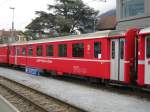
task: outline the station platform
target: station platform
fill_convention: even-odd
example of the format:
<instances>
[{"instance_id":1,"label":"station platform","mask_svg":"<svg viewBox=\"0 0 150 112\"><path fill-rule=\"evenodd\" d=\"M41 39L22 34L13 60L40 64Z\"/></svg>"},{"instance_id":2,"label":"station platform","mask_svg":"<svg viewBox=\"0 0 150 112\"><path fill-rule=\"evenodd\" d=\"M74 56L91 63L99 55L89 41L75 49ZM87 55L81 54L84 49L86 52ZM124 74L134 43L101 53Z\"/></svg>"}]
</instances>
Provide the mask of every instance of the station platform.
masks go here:
<instances>
[{"instance_id":1,"label":"station platform","mask_svg":"<svg viewBox=\"0 0 150 112\"><path fill-rule=\"evenodd\" d=\"M49 78L38 76L30 75L23 72L8 69L0 67L0 75L14 80L23 84L29 86L42 92L49 95L68 103L85 110L85 111L90 112L149 112L150 105L150 101L144 99L122 94L110 92L105 90L95 89L91 87L84 86L63 81L57 80L58 79Z\"/></svg>"},{"instance_id":2,"label":"station platform","mask_svg":"<svg viewBox=\"0 0 150 112\"><path fill-rule=\"evenodd\" d=\"M3 97L0 95L0 112L19 112L16 108Z\"/></svg>"}]
</instances>

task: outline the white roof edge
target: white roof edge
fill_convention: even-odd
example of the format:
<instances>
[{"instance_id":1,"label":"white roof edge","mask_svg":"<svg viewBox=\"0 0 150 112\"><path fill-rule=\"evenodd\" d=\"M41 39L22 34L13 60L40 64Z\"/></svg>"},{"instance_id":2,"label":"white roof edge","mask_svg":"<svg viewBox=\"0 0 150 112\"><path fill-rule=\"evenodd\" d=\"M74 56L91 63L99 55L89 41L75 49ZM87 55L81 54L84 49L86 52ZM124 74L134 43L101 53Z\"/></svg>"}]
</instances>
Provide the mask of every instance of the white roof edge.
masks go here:
<instances>
[{"instance_id":1,"label":"white roof edge","mask_svg":"<svg viewBox=\"0 0 150 112\"><path fill-rule=\"evenodd\" d=\"M0 44L0 47L4 47L9 45L8 44Z\"/></svg>"},{"instance_id":2,"label":"white roof edge","mask_svg":"<svg viewBox=\"0 0 150 112\"><path fill-rule=\"evenodd\" d=\"M60 37L51 38L45 39L33 40L25 42L15 43L9 44L12 45L18 45L29 44L27 45L31 44L36 43L34 44L39 43L50 42L54 42L64 41L79 40L86 39L99 38L108 37L110 32L113 30L107 30L103 31L99 31L94 33L90 33L78 35L72 35Z\"/></svg>"},{"instance_id":3,"label":"white roof edge","mask_svg":"<svg viewBox=\"0 0 150 112\"><path fill-rule=\"evenodd\" d=\"M100 38L104 38L110 36L115 36L111 34L113 33L111 32L117 32L116 30L107 30L103 31L99 31L94 33L90 33L78 35L72 35L61 37L52 38L44 39L30 41L18 43L13 43L9 45L22 45L27 44L27 45L39 43L50 42L54 42L65 41L78 40L87 39ZM118 31L119 33L116 34L123 36L122 35L126 34L120 31Z\"/></svg>"},{"instance_id":4,"label":"white roof edge","mask_svg":"<svg viewBox=\"0 0 150 112\"><path fill-rule=\"evenodd\" d=\"M147 28L144 28L140 30L139 34L150 33L150 27L145 27Z\"/></svg>"}]
</instances>

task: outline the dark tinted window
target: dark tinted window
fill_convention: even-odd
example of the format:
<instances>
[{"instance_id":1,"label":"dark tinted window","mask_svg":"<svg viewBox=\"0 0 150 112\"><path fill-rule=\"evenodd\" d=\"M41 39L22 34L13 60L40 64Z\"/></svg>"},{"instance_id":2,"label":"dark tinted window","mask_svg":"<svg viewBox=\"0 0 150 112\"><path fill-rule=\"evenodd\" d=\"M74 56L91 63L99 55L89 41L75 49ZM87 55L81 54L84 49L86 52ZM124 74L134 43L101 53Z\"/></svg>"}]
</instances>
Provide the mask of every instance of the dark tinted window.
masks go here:
<instances>
[{"instance_id":1,"label":"dark tinted window","mask_svg":"<svg viewBox=\"0 0 150 112\"><path fill-rule=\"evenodd\" d=\"M37 53L36 51L37 55L38 56L42 56L42 46L38 46L37 49Z\"/></svg>"},{"instance_id":2,"label":"dark tinted window","mask_svg":"<svg viewBox=\"0 0 150 112\"><path fill-rule=\"evenodd\" d=\"M116 58L115 57L115 41L112 41L112 52L111 56L112 54L112 59Z\"/></svg>"},{"instance_id":3,"label":"dark tinted window","mask_svg":"<svg viewBox=\"0 0 150 112\"><path fill-rule=\"evenodd\" d=\"M97 58L98 58L98 55L101 54L101 42L95 42L94 45L94 57Z\"/></svg>"},{"instance_id":4,"label":"dark tinted window","mask_svg":"<svg viewBox=\"0 0 150 112\"><path fill-rule=\"evenodd\" d=\"M147 48L146 46L147 50L146 48L147 55L147 58L150 58L150 38L147 38Z\"/></svg>"},{"instance_id":5,"label":"dark tinted window","mask_svg":"<svg viewBox=\"0 0 150 112\"><path fill-rule=\"evenodd\" d=\"M30 46L28 49L28 55L31 56L33 55L33 48Z\"/></svg>"},{"instance_id":6,"label":"dark tinted window","mask_svg":"<svg viewBox=\"0 0 150 112\"><path fill-rule=\"evenodd\" d=\"M53 56L53 45L47 45L46 48L46 56Z\"/></svg>"},{"instance_id":7,"label":"dark tinted window","mask_svg":"<svg viewBox=\"0 0 150 112\"><path fill-rule=\"evenodd\" d=\"M65 44L60 44L58 47L58 55L61 57L66 57L67 55L67 45Z\"/></svg>"},{"instance_id":8,"label":"dark tinted window","mask_svg":"<svg viewBox=\"0 0 150 112\"><path fill-rule=\"evenodd\" d=\"M22 48L22 55L25 56L26 54L26 48Z\"/></svg>"},{"instance_id":9,"label":"dark tinted window","mask_svg":"<svg viewBox=\"0 0 150 112\"><path fill-rule=\"evenodd\" d=\"M120 59L124 59L124 41L121 40L120 43Z\"/></svg>"},{"instance_id":10,"label":"dark tinted window","mask_svg":"<svg viewBox=\"0 0 150 112\"><path fill-rule=\"evenodd\" d=\"M73 44L72 47L72 56L75 57L84 57L84 44L82 43L78 43L80 44Z\"/></svg>"}]
</instances>

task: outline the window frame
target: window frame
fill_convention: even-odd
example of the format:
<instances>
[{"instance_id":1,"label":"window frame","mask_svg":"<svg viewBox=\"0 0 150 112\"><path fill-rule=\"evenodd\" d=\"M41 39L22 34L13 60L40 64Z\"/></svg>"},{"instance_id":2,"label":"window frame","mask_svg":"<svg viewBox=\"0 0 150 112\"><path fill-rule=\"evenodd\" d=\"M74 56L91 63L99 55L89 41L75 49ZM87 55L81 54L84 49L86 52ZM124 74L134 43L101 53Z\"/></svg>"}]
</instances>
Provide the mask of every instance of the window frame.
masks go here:
<instances>
[{"instance_id":1,"label":"window frame","mask_svg":"<svg viewBox=\"0 0 150 112\"><path fill-rule=\"evenodd\" d=\"M93 55L94 55L94 58L98 58L98 59L102 57L102 42L101 41L94 41L94 50L93 51L94 52ZM98 52L96 52L96 50L95 50L95 45L96 43L99 43L99 49L97 50ZM99 54L101 54L101 57L99 57ZM96 54L97 53L97 54ZM97 56L96 55L97 55Z\"/></svg>"},{"instance_id":2,"label":"window frame","mask_svg":"<svg viewBox=\"0 0 150 112\"><path fill-rule=\"evenodd\" d=\"M33 55L33 47L34 46L30 45L28 47L28 56L34 56ZM32 55L30 53L31 47L32 49Z\"/></svg>"},{"instance_id":3,"label":"window frame","mask_svg":"<svg viewBox=\"0 0 150 112\"><path fill-rule=\"evenodd\" d=\"M149 59L150 57L150 37L149 39L150 36L145 36L147 37L146 40L146 58ZM149 41L149 45L148 43Z\"/></svg>"},{"instance_id":4,"label":"window frame","mask_svg":"<svg viewBox=\"0 0 150 112\"><path fill-rule=\"evenodd\" d=\"M22 56L26 56L27 51L26 53L26 47L22 47L21 50L21 54Z\"/></svg>"},{"instance_id":5,"label":"window frame","mask_svg":"<svg viewBox=\"0 0 150 112\"><path fill-rule=\"evenodd\" d=\"M121 14L121 17L123 20L124 18L130 18L130 17L140 17L140 16L144 16L145 15L145 11L146 9L145 9L145 0L141 0L143 2L144 5L143 5L143 13L141 9L141 13L138 14L138 12L140 12L137 8L137 11L132 9L129 9L129 6L127 6L131 4L132 5L136 6L137 4L132 3L132 4L131 3L129 4L129 2L131 2L131 1L127 1L127 0L121 0L121 13L120 14ZM136 13L136 14L131 14L130 12L131 12L131 10L132 10L132 13L134 12L134 13ZM136 1L135 3L137 3ZM133 0L132 1L133 2ZM133 7L133 6L132 7ZM130 7L131 8L131 7Z\"/></svg>"},{"instance_id":6,"label":"window frame","mask_svg":"<svg viewBox=\"0 0 150 112\"><path fill-rule=\"evenodd\" d=\"M125 51L125 43L122 39L120 42L120 47L119 45L120 50L119 48L120 53L119 56L120 54L120 59L124 59Z\"/></svg>"},{"instance_id":7,"label":"window frame","mask_svg":"<svg viewBox=\"0 0 150 112\"><path fill-rule=\"evenodd\" d=\"M60 43L62 44L58 44L58 57L67 57L68 56L67 52L68 48L68 45L65 43ZM66 47L64 48L59 48L61 47ZM65 50L64 51L64 49L65 49ZM61 50L62 50L62 51L61 52Z\"/></svg>"},{"instance_id":8,"label":"window frame","mask_svg":"<svg viewBox=\"0 0 150 112\"><path fill-rule=\"evenodd\" d=\"M37 45L36 48L36 56L43 56L43 45ZM41 48L40 54L39 55L38 48Z\"/></svg>"},{"instance_id":9,"label":"window frame","mask_svg":"<svg viewBox=\"0 0 150 112\"><path fill-rule=\"evenodd\" d=\"M112 41L111 46L111 58L114 59L115 59L116 49L115 48L116 44L115 41Z\"/></svg>"},{"instance_id":10,"label":"window frame","mask_svg":"<svg viewBox=\"0 0 150 112\"><path fill-rule=\"evenodd\" d=\"M72 43L72 57L77 58L84 58L85 56L85 46L84 42L81 42L77 43ZM75 48L75 45L82 45L82 48L80 48L81 51L79 52L76 50L75 50L74 46ZM73 52L75 51L75 53ZM82 53L80 52L82 51ZM80 53L80 54L79 55L79 53Z\"/></svg>"},{"instance_id":11,"label":"window frame","mask_svg":"<svg viewBox=\"0 0 150 112\"><path fill-rule=\"evenodd\" d=\"M47 44L46 47L46 55L47 57L51 57L54 56L54 45L52 44ZM49 48L49 47L53 48L51 49L52 51L51 53L49 49L49 52L47 51Z\"/></svg>"}]
</instances>

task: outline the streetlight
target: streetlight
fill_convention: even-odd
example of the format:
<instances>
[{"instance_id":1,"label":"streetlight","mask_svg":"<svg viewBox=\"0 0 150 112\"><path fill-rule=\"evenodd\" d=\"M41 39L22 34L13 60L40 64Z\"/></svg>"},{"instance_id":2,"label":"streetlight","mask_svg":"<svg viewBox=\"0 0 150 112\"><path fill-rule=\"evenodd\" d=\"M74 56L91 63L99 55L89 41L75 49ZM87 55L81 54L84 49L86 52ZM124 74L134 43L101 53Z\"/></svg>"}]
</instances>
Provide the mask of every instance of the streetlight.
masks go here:
<instances>
[{"instance_id":1,"label":"streetlight","mask_svg":"<svg viewBox=\"0 0 150 112\"><path fill-rule=\"evenodd\" d=\"M12 27L11 36L13 42L14 36L14 12L15 8L13 7L9 7L12 11Z\"/></svg>"}]
</instances>

